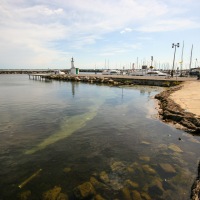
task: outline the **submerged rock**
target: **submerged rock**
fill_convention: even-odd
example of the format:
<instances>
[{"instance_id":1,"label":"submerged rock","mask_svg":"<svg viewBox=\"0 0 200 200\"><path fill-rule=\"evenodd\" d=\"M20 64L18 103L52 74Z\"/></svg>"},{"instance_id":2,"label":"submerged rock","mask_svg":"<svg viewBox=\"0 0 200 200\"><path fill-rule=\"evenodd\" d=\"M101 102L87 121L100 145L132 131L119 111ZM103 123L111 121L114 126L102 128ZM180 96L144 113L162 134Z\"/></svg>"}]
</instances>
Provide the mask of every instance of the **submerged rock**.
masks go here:
<instances>
[{"instance_id":1,"label":"submerged rock","mask_svg":"<svg viewBox=\"0 0 200 200\"><path fill-rule=\"evenodd\" d=\"M176 172L175 168L171 165L167 163L163 163L159 164L160 168L166 173L171 174L175 174Z\"/></svg>"},{"instance_id":2,"label":"submerged rock","mask_svg":"<svg viewBox=\"0 0 200 200\"><path fill-rule=\"evenodd\" d=\"M111 166L111 170L114 172L120 173L124 173L126 171L126 167L124 163L120 161L116 161L112 163Z\"/></svg>"},{"instance_id":3,"label":"submerged rock","mask_svg":"<svg viewBox=\"0 0 200 200\"><path fill-rule=\"evenodd\" d=\"M142 168L144 172L148 174L155 175L156 173L156 171L148 165L142 165Z\"/></svg>"},{"instance_id":4,"label":"submerged rock","mask_svg":"<svg viewBox=\"0 0 200 200\"><path fill-rule=\"evenodd\" d=\"M109 179L108 174L104 171L102 171L99 176L102 182L103 181L105 183L109 183L110 180Z\"/></svg>"},{"instance_id":5,"label":"submerged rock","mask_svg":"<svg viewBox=\"0 0 200 200\"><path fill-rule=\"evenodd\" d=\"M132 192L132 199L135 200L142 200L142 198L139 192L135 190L133 191Z\"/></svg>"},{"instance_id":6,"label":"submerged rock","mask_svg":"<svg viewBox=\"0 0 200 200\"><path fill-rule=\"evenodd\" d=\"M68 196L66 194L62 193L61 192L61 187L59 187L55 186L54 188L48 191L43 194L43 198L41 199L46 200L68 200Z\"/></svg>"},{"instance_id":7,"label":"submerged rock","mask_svg":"<svg viewBox=\"0 0 200 200\"><path fill-rule=\"evenodd\" d=\"M94 188L92 184L89 182L85 182L74 189L74 193L75 197L79 200L88 199L86 198L94 197L95 193L96 193Z\"/></svg>"},{"instance_id":8,"label":"submerged rock","mask_svg":"<svg viewBox=\"0 0 200 200\"><path fill-rule=\"evenodd\" d=\"M143 200L151 200L151 197L149 196L150 195L145 192L141 192L141 196Z\"/></svg>"},{"instance_id":9,"label":"submerged rock","mask_svg":"<svg viewBox=\"0 0 200 200\"><path fill-rule=\"evenodd\" d=\"M138 188L139 186L139 184L130 180L131 179L129 179L125 181L124 185L129 188L134 189Z\"/></svg>"},{"instance_id":10,"label":"submerged rock","mask_svg":"<svg viewBox=\"0 0 200 200\"><path fill-rule=\"evenodd\" d=\"M95 196L94 200L106 200L106 199L102 197L102 196L98 194L98 195Z\"/></svg>"},{"instance_id":11,"label":"submerged rock","mask_svg":"<svg viewBox=\"0 0 200 200\"><path fill-rule=\"evenodd\" d=\"M71 171L71 168L67 167L62 170L66 173L67 173Z\"/></svg>"},{"instance_id":12,"label":"submerged rock","mask_svg":"<svg viewBox=\"0 0 200 200\"><path fill-rule=\"evenodd\" d=\"M182 153L183 152L180 148L179 146L178 148L178 146L174 144L170 144L168 147L169 149L175 152Z\"/></svg>"},{"instance_id":13,"label":"submerged rock","mask_svg":"<svg viewBox=\"0 0 200 200\"><path fill-rule=\"evenodd\" d=\"M150 161L150 157L146 156L140 156L139 159L143 161L149 162Z\"/></svg>"},{"instance_id":14,"label":"submerged rock","mask_svg":"<svg viewBox=\"0 0 200 200\"><path fill-rule=\"evenodd\" d=\"M161 196L162 195L164 191L163 186L161 181L157 179L156 178L150 186L149 186L148 190L151 196L152 193L152 195L156 195Z\"/></svg>"},{"instance_id":15,"label":"submerged rock","mask_svg":"<svg viewBox=\"0 0 200 200\"><path fill-rule=\"evenodd\" d=\"M132 200L132 199L129 189L125 187L126 188L124 188L120 191L122 192L123 200Z\"/></svg>"}]
</instances>

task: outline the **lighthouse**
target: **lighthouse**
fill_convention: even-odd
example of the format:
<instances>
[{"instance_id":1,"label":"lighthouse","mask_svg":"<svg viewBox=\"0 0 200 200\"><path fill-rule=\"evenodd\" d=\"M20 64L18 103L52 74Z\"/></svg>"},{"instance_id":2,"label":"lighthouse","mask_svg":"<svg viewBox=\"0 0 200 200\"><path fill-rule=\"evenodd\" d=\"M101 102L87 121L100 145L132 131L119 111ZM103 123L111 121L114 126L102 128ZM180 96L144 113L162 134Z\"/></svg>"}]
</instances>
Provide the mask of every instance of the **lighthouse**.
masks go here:
<instances>
[{"instance_id":1,"label":"lighthouse","mask_svg":"<svg viewBox=\"0 0 200 200\"><path fill-rule=\"evenodd\" d=\"M74 64L74 60L72 56L71 63L71 68L70 73L74 75L75 74L79 74L79 68L75 68Z\"/></svg>"}]
</instances>

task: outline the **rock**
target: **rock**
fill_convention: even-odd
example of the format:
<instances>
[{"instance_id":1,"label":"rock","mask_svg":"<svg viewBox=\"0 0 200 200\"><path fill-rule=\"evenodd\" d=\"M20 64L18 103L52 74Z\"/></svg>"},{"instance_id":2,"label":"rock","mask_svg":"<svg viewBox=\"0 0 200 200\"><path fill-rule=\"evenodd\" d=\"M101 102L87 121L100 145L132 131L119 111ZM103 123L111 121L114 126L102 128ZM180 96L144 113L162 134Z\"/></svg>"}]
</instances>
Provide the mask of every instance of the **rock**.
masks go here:
<instances>
[{"instance_id":1,"label":"rock","mask_svg":"<svg viewBox=\"0 0 200 200\"><path fill-rule=\"evenodd\" d=\"M131 167L129 166L128 165L127 170L129 173L134 173L135 170Z\"/></svg>"},{"instance_id":2,"label":"rock","mask_svg":"<svg viewBox=\"0 0 200 200\"><path fill-rule=\"evenodd\" d=\"M139 159L143 161L149 162L150 161L150 157L146 156L140 156Z\"/></svg>"},{"instance_id":3,"label":"rock","mask_svg":"<svg viewBox=\"0 0 200 200\"><path fill-rule=\"evenodd\" d=\"M100 195L99 194L95 196L94 200L107 200L105 199Z\"/></svg>"},{"instance_id":4,"label":"rock","mask_svg":"<svg viewBox=\"0 0 200 200\"><path fill-rule=\"evenodd\" d=\"M108 174L104 171L102 171L99 176L100 176L101 181L103 181L105 183L109 183L109 179Z\"/></svg>"},{"instance_id":5,"label":"rock","mask_svg":"<svg viewBox=\"0 0 200 200\"><path fill-rule=\"evenodd\" d=\"M191 191L191 199L194 200L199 200L200 192L200 181L198 180L197 180L193 183Z\"/></svg>"},{"instance_id":6,"label":"rock","mask_svg":"<svg viewBox=\"0 0 200 200\"><path fill-rule=\"evenodd\" d=\"M175 174L176 172L176 171L173 166L167 163L163 163L159 164L161 169L166 173L171 174Z\"/></svg>"},{"instance_id":7,"label":"rock","mask_svg":"<svg viewBox=\"0 0 200 200\"><path fill-rule=\"evenodd\" d=\"M120 183L118 178L114 178L116 179L111 179L109 184L110 186L113 190L117 190L117 191L121 189L122 187L123 189L123 185Z\"/></svg>"},{"instance_id":8,"label":"rock","mask_svg":"<svg viewBox=\"0 0 200 200\"><path fill-rule=\"evenodd\" d=\"M123 188L122 191L123 200L132 200L132 198L130 192L128 188Z\"/></svg>"},{"instance_id":9,"label":"rock","mask_svg":"<svg viewBox=\"0 0 200 200\"><path fill-rule=\"evenodd\" d=\"M120 173L124 173L126 170L126 166L124 165L125 164L120 161L115 161L117 162L113 162L111 165L111 170L114 172Z\"/></svg>"},{"instance_id":10,"label":"rock","mask_svg":"<svg viewBox=\"0 0 200 200\"><path fill-rule=\"evenodd\" d=\"M143 192L142 191L141 196L143 200L151 200L151 198L146 192Z\"/></svg>"},{"instance_id":11,"label":"rock","mask_svg":"<svg viewBox=\"0 0 200 200\"><path fill-rule=\"evenodd\" d=\"M138 191L134 190L133 192L132 190L132 199L135 200L142 200L140 193Z\"/></svg>"},{"instance_id":12,"label":"rock","mask_svg":"<svg viewBox=\"0 0 200 200\"><path fill-rule=\"evenodd\" d=\"M74 194L77 199L80 200L86 199L94 196L96 192L95 191L94 187L93 186L90 182L85 182L74 189Z\"/></svg>"},{"instance_id":13,"label":"rock","mask_svg":"<svg viewBox=\"0 0 200 200\"><path fill-rule=\"evenodd\" d=\"M128 187L128 188L135 189L139 187L139 184L130 180L131 179L129 179L125 181L124 185Z\"/></svg>"},{"instance_id":14,"label":"rock","mask_svg":"<svg viewBox=\"0 0 200 200\"><path fill-rule=\"evenodd\" d=\"M66 173L67 173L71 171L71 168L67 167L62 170Z\"/></svg>"},{"instance_id":15,"label":"rock","mask_svg":"<svg viewBox=\"0 0 200 200\"><path fill-rule=\"evenodd\" d=\"M156 171L148 165L142 165L142 168L144 172L148 174L155 175L156 173Z\"/></svg>"},{"instance_id":16,"label":"rock","mask_svg":"<svg viewBox=\"0 0 200 200\"><path fill-rule=\"evenodd\" d=\"M178 146L174 144L170 144L168 147L168 149L169 149L175 152L182 153L183 152Z\"/></svg>"},{"instance_id":17,"label":"rock","mask_svg":"<svg viewBox=\"0 0 200 200\"><path fill-rule=\"evenodd\" d=\"M54 188L48 191L43 194L43 198L41 199L46 200L68 200L68 196L65 194L61 193L61 187L59 187L55 186Z\"/></svg>"},{"instance_id":18,"label":"rock","mask_svg":"<svg viewBox=\"0 0 200 200\"><path fill-rule=\"evenodd\" d=\"M159 179L155 179L149 187L148 190L150 195L153 194L151 195L156 195L161 196L163 194L164 190L162 184L162 183Z\"/></svg>"},{"instance_id":19,"label":"rock","mask_svg":"<svg viewBox=\"0 0 200 200\"><path fill-rule=\"evenodd\" d=\"M66 194L62 193L60 193L56 200L68 200L68 196Z\"/></svg>"}]
</instances>

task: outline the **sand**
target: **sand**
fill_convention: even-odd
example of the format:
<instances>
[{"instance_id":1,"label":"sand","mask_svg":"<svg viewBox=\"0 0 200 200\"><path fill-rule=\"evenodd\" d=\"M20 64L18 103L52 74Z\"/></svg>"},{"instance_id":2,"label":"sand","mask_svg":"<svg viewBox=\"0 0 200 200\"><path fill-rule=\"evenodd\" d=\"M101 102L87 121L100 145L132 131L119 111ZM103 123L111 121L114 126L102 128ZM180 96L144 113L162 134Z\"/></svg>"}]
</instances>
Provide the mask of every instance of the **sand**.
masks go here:
<instances>
[{"instance_id":1,"label":"sand","mask_svg":"<svg viewBox=\"0 0 200 200\"><path fill-rule=\"evenodd\" d=\"M187 81L183 83L183 87L180 90L176 91L170 95L170 98L176 103L183 109L188 112L192 113L196 115L196 117L200 117L200 81Z\"/></svg>"}]
</instances>

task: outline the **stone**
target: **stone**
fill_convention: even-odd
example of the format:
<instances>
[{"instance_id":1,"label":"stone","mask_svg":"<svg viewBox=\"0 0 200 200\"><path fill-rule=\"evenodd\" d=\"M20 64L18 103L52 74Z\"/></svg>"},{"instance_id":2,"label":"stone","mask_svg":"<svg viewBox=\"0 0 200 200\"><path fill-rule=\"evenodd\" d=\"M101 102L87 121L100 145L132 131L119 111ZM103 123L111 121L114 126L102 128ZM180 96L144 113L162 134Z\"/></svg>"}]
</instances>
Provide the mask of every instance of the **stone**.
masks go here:
<instances>
[{"instance_id":1,"label":"stone","mask_svg":"<svg viewBox=\"0 0 200 200\"><path fill-rule=\"evenodd\" d=\"M134 190L133 192L132 190L132 199L135 200L142 200L140 193L138 191Z\"/></svg>"},{"instance_id":2,"label":"stone","mask_svg":"<svg viewBox=\"0 0 200 200\"><path fill-rule=\"evenodd\" d=\"M145 192L141 192L141 196L143 200L151 200L151 197L149 196L150 195Z\"/></svg>"},{"instance_id":3,"label":"stone","mask_svg":"<svg viewBox=\"0 0 200 200\"><path fill-rule=\"evenodd\" d=\"M124 184L129 188L134 189L135 189L139 187L139 184L130 180L129 178L128 180L126 180Z\"/></svg>"},{"instance_id":4,"label":"stone","mask_svg":"<svg viewBox=\"0 0 200 200\"><path fill-rule=\"evenodd\" d=\"M43 200L68 200L68 196L65 194L61 193L61 187L59 187L55 186L54 188L48 191L43 194Z\"/></svg>"},{"instance_id":5,"label":"stone","mask_svg":"<svg viewBox=\"0 0 200 200\"><path fill-rule=\"evenodd\" d=\"M66 173L67 173L71 171L71 168L67 167L62 170Z\"/></svg>"},{"instance_id":6,"label":"stone","mask_svg":"<svg viewBox=\"0 0 200 200\"><path fill-rule=\"evenodd\" d=\"M148 174L155 175L156 173L156 171L148 165L142 165L142 168L144 172Z\"/></svg>"},{"instance_id":7,"label":"stone","mask_svg":"<svg viewBox=\"0 0 200 200\"><path fill-rule=\"evenodd\" d=\"M94 199L95 200L107 200L101 196L102 195L97 194Z\"/></svg>"},{"instance_id":8,"label":"stone","mask_svg":"<svg viewBox=\"0 0 200 200\"><path fill-rule=\"evenodd\" d=\"M150 157L146 156L140 156L139 159L143 161L149 162L150 161Z\"/></svg>"},{"instance_id":9,"label":"stone","mask_svg":"<svg viewBox=\"0 0 200 200\"><path fill-rule=\"evenodd\" d=\"M113 162L111 165L111 169L113 172L124 173L122 172L126 171L126 167L123 162L119 161L115 161L117 162Z\"/></svg>"},{"instance_id":10,"label":"stone","mask_svg":"<svg viewBox=\"0 0 200 200\"><path fill-rule=\"evenodd\" d=\"M128 165L127 170L129 173L134 173L135 170L131 167L129 166Z\"/></svg>"},{"instance_id":11,"label":"stone","mask_svg":"<svg viewBox=\"0 0 200 200\"><path fill-rule=\"evenodd\" d=\"M109 179L108 174L104 171L102 171L99 176L100 176L101 181L103 181L105 183L109 183Z\"/></svg>"},{"instance_id":12,"label":"stone","mask_svg":"<svg viewBox=\"0 0 200 200\"><path fill-rule=\"evenodd\" d=\"M82 200L84 199L93 197L95 194L96 193L94 188L92 184L90 182L86 182L80 185L73 189L75 190L73 191L75 196L78 200Z\"/></svg>"},{"instance_id":13,"label":"stone","mask_svg":"<svg viewBox=\"0 0 200 200\"><path fill-rule=\"evenodd\" d=\"M160 180L156 179L155 179L149 187L148 189L149 193L149 194L161 196L163 194L164 190L162 184L162 182Z\"/></svg>"},{"instance_id":14,"label":"stone","mask_svg":"<svg viewBox=\"0 0 200 200\"><path fill-rule=\"evenodd\" d=\"M132 200L132 199L129 189L125 187L125 188L122 189L122 192L123 200Z\"/></svg>"},{"instance_id":15,"label":"stone","mask_svg":"<svg viewBox=\"0 0 200 200\"><path fill-rule=\"evenodd\" d=\"M178 146L174 144L170 144L168 147L169 149L175 152L182 153L183 152L180 148L179 146L178 148Z\"/></svg>"},{"instance_id":16,"label":"stone","mask_svg":"<svg viewBox=\"0 0 200 200\"><path fill-rule=\"evenodd\" d=\"M163 163L159 164L162 170L166 173L171 174L175 174L176 172L175 168L171 165L167 163Z\"/></svg>"}]
</instances>

